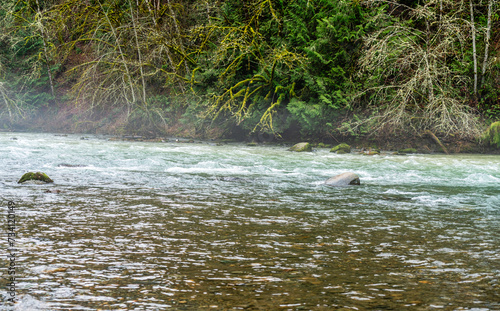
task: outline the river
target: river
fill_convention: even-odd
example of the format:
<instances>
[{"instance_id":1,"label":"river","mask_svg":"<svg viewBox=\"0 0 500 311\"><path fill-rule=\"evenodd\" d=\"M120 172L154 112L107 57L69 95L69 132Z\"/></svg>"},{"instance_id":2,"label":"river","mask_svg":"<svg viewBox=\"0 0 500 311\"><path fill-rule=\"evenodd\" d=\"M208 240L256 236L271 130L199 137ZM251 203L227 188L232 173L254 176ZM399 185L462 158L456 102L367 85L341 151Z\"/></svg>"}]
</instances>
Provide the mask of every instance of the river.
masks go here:
<instances>
[{"instance_id":1,"label":"river","mask_svg":"<svg viewBox=\"0 0 500 311\"><path fill-rule=\"evenodd\" d=\"M283 146L249 146L237 143L219 146L213 143L108 141L107 137L26 133L0 133L1 259L0 310L381 310L500 310L500 157L491 155L390 155L365 156L357 153L338 155L321 149L308 153L292 153ZM326 187L325 179L344 172L354 172L360 176L361 185L342 188ZM17 184L22 174L29 171L44 171L55 181L52 185ZM8 201L15 202L15 245L7 244ZM15 292L8 288L9 250L13 246L15 250ZM6 300L13 295L17 302L14 307Z\"/></svg>"}]
</instances>

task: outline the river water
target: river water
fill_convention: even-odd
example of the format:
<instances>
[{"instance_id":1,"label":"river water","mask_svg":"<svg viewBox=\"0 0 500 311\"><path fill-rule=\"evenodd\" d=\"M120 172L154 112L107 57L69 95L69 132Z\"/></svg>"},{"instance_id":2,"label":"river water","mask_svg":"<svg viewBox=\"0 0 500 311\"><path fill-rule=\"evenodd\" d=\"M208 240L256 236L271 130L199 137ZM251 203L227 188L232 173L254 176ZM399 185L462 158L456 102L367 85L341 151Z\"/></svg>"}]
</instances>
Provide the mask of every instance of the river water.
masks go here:
<instances>
[{"instance_id":1,"label":"river water","mask_svg":"<svg viewBox=\"0 0 500 311\"><path fill-rule=\"evenodd\" d=\"M323 148L311 153L292 153L283 146L247 146L243 144L226 144L167 142L159 143L112 141L100 136L91 136L84 140L79 135L57 136L52 134L0 133L1 259L0 310L365 310L500 310L500 157L487 155L393 155L367 156L356 154L336 155ZM13 292L8 289L9 246L7 242L8 200L16 203L15 272L15 308L7 300ZM325 179L344 172L354 172L360 176L361 186L334 188L323 185ZM26 171L44 171L55 181L52 185L16 184Z\"/></svg>"}]
</instances>

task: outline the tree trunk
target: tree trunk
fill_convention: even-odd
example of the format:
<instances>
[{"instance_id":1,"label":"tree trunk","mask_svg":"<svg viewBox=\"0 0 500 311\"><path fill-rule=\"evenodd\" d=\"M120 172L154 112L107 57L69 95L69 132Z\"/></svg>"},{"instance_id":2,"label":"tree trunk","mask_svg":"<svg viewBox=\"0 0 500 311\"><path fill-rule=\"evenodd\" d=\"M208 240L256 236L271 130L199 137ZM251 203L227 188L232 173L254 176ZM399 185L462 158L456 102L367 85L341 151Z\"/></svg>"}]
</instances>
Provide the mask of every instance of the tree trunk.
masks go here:
<instances>
[{"instance_id":1,"label":"tree trunk","mask_svg":"<svg viewBox=\"0 0 500 311\"><path fill-rule=\"evenodd\" d=\"M144 76L142 58L138 37L137 29L137 25L136 24L131 1L129 0L130 11L135 38L135 39L137 50L139 65L139 67L141 75L142 86L143 96L142 100L144 105L147 105L146 99L146 86Z\"/></svg>"},{"instance_id":2,"label":"tree trunk","mask_svg":"<svg viewBox=\"0 0 500 311\"><path fill-rule=\"evenodd\" d=\"M487 28L485 42L485 53L483 63L482 73L481 80L481 88L484 84L484 79L487 67L489 49L490 41L491 28L492 10L493 0L489 0L488 9Z\"/></svg>"},{"instance_id":3,"label":"tree trunk","mask_svg":"<svg viewBox=\"0 0 500 311\"><path fill-rule=\"evenodd\" d=\"M99 2L100 7L112 32L114 37L115 37L115 44L117 45L126 73L128 81L127 82L130 88L132 97L132 104L136 104L136 97L132 78L124 54L121 48L121 46L117 32L114 27L109 18L108 13L104 8L102 4ZM127 103L128 113L127 118L129 114L130 116L131 108L131 103L129 102Z\"/></svg>"},{"instance_id":4,"label":"tree trunk","mask_svg":"<svg viewBox=\"0 0 500 311\"><path fill-rule=\"evenodd\" d=\"M175 13L172 8L170 1L171 0L167 0L167 4L172 17L173 22L176 30L176 32L179 38L178 37L179 40L178 41L180 50L184 52L183 44L182 40L182 36L178 26L176 17ZM189 74L189 68L186 61L186 58L184 58L184 62L186 73L187 74Z\"/></svg>"},{"instance_id":5,"label":"tree trunk","mask_svg":"<svg viewBox=\"0 0 500 311\"><path fill-rule=\"evenodd\" d=\"M40 31L42 39L44 51L44 57L47 69L47 73L49 78L49 82L51 90L51 94L54 99L55 99L55 95L53 81L49 63L47 56L48 54L46 38L44 30L44 28L42 20L42 14L39 2L38 0L36 1L37 5L37 10L40 20Z\"/></svg>"},{"instance_id":6,"label":"tree trunk","mask_svg":"<svg viewBox=\"0 0 500 311\"><path fill-rule=\"evenodd\" d=\"M474 12L473 7L472 0L470 0L470 5L471 23L472 33L473 53L473 59L474 65L473 63L474 69L474 95L477 95L478 73L477 70L477 64L476 43L476 33L474 19Z\"/></svg>"},{"instance_id":7,"label":"tree trunk","mask_svg":"<svg viewBox=\"0 0 500 311\"><path fill-rule=\"evenodd\" d=\"M208 0L206 3L207 19L207 20L209 24L211 23L210 12L210 8Z\"/></svg>"}]
</instances>

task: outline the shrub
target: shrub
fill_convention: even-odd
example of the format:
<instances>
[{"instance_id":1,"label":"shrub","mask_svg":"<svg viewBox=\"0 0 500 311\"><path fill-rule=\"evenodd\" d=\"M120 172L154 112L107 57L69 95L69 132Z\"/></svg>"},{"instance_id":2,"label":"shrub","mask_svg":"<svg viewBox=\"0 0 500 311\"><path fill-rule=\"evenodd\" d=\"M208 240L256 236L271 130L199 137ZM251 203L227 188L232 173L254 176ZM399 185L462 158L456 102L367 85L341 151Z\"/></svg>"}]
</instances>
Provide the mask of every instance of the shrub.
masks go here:
<instances>
[{"instance_id":1,"label":"shrub","mask_svg":"<svg viewBox=\"0 0 500 311\"><path fill-rule=\"evenodd\" d=\"M499 149L500 147L500 121L498 121L491 124L488 129L484 132L482 136L482 140L490 145L496 145Z\"/></svg>"}]
</instances>

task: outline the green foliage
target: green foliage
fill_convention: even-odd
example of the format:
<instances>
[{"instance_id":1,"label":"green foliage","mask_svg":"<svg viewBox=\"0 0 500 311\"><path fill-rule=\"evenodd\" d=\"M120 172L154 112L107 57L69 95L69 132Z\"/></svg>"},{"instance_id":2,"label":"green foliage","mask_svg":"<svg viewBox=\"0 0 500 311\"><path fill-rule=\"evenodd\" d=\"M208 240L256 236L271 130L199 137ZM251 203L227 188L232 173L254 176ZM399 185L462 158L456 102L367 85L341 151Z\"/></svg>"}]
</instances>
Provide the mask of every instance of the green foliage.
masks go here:
<instances>
[{"instance_id":1,"label":"green foliage","mask_svg":"<svg viewBox=\"0 0 500 311\"><path fill-rule=\"evenodd\" d=\"M499 122L495 122L490 125L487 130L483 133L482 138L483 141L492 146L497 146L495 147L500 148L500 120Z\"/></svg>"},{"instance_id":2,"label":"green foliage","mask_svg":"<svg viewBox=\"0 0 500 311\"><path fill-rule=\"evenodd\" d=\"M366 13L359 3L352 1L320 1L317 6L308 11L296 9L297 13L303 11L302 20L309 27L298 27L297 17L291 27L304 30L308 29L310 35L302 34L301 38L307 38L299 47L307 57L308 63L307 70L295 73L295 81L300 102L290 103L289 110L302 127L305 133L318 134L324 131L331 119L337 117L340 111L349 107L354 86L352 80L358 66L358 60L366 27Z\"/></svg>"},{"instance_id":3,"label":"green foliage","mask_svg":"<svg viewBox=\"0 0 500 311\"><path fill-rule=\"evenodd\" d=\"M478 136L479 126L474 112L466 103L466 99L460 90L468 87L470 80L464 73L467 66L466 55L460 48L469 38L470 24L462 18L464 14L463 7L450 5L445 11L439 13L431 2L416 5L415 8L404 7L406 13L399 19L394 18L384 11L380 11L373 19L384 20L385 26L379 28L366 38L366 47L360 60L362 79L366 88L358 95L366 100L366 107L375 113L356 125L363 123L371 128L372 133L405 133L415 135L427 130L445 135L454 134L464 136Z\"/></svg>"},{"instance_id":4,"label":"green foliage","mask_svg":"<svg viewBox=\"0 0 500 311\"><path fill-rule=\"evenodd\" d=\"M288 111L293 121L298 122L304 133L319 133L333 112L347 107L349 102L349 91L351 87L351 76L354 75L364 29L364 12L359 4L349 1L322 1L314 2L298 0L286 2L268 0L244 5L240 2L225 1L221 11L223 16L218 22L207 26L203 29L198 29L200 37L209 38L213 44L207 44L206 47L215 46L215 52L209 48L202 55L202 65L197 73L196 79L198 83L196 90L204 91L209 90L212 97L207 107L208 116L216 118L222 115L234 117L238 124L247 123L250 119L255 120L253 129L275 130L273 115L284 115L283 110ZM209 53L214 56L210 61L206 61ZM256 120L255 112L261 113L261 117Z\"/></svg>"},{"instance_id":5,"label":"green foliage","mask_svg":"<svg viewBox=\"0 0 500 311\"><path fill-rule=\"evenodd\" d=\"M20 118L24 117L25 111L23 108L23 102L16 98L15 94L12 94L5 82L0 82L0 115L6 114L11 121L15 121Z\"/></svg>"},{"instance_id":6,"label":"green foliage","mask_svg":"<svg viewBox=\"0 0 500 311\"><path fill-rule=\"evenodd\" d=\"M5 72L5 83L10 91L11 98L21 110L25 113L47 105L55 99L51 91L52 80L51 75L60 70L61 66L54 66L53 59L54 46L51 42L47 25L49 21L46 14L45 7L50 7L52 3L46 2L44 7L38 7L37 2L21 1L3 1L0 5L0 10L7 13L0 16L0 38L2 42L0 50L0 56Z\"/></svg>"},{"instance_id":7,"label":"green foliage","mask_svg":"<svg viewBox=\"0 0 500 311\"><path fill-rule=\"evenodd\" d=\"M500 80L500 62L491 67L491 71L489 73L488 78L480 91L480 97L478 107L485 117L492 121L500 120L500 86L499 88Z\"/></svg>"},{"instance_id":8,"label":"green foliage","mask_svg":"<svg viewBox=\"0 0 500 311\"><path fill-rule=\"evenodd\" d=\"M322 122L324 122L323 117L324 113L323 109L325 109L323 105L319 103L317 104L309 104L306 102L301 101L297 98L293 98L287 106L288 111L292 114L294 121L298 122L302 126L304 133L312 133L321 126Z\"/></svg>"},{"instance_id":9,"label":"green foliage","mask_svg":"<svg viewBox=\"0 0 500 311\"><path fill-rule=\"evenodd\" d=\"M302 135L332 135L341 132L356 136L372 133L395 132L420 133L427 129L444 134L461 133L478 134L475 107L492 121L500 117L499 94L500 71L494 57L485 62L485 72L477 98L470 90L473 77L470 11L457 1L311 0L224 0L213 3L204 0L132 1L101 0L97 1L57 0L46 1L4 0L0 5L0 112L12 119L60 100L82 104L89 110L126 111L130 126L151 130L162 130L179 120L198 129L214 124L239 127L246 131L281 132L297 126ZM477 35L478 55L486 52L487 0L474 6ZM498 20L498 5L494 5L493 20ZM339 116L348 112L350 120L340 120ZM494 25L493 33L498 33L498 25Z\"/></svg>"}]
</instances>

